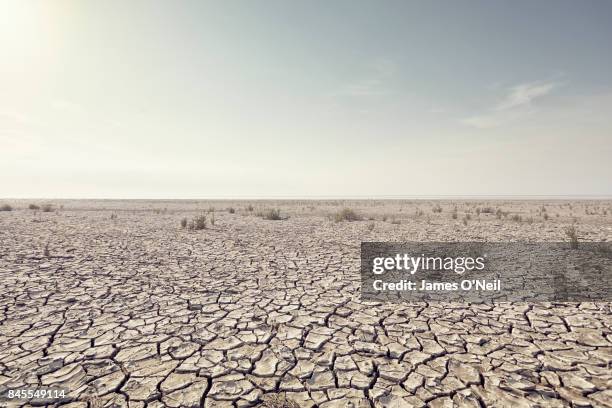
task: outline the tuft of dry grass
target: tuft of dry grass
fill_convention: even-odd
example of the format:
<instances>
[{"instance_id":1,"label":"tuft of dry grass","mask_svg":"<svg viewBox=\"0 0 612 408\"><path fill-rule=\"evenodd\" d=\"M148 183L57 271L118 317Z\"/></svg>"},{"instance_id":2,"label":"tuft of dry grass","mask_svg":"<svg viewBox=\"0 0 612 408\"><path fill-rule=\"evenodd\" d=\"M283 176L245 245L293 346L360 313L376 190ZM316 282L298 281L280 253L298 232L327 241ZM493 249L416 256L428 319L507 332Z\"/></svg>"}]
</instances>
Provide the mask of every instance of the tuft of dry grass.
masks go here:
<instances>
[{"instance_id":1,"label":"tuft of dry grass","mask_svg":"<svg viewBox=\"0 0 612 408\"><path fill-rule=\"evenodd\" d=\"M180 222L181 228L186 228L188 223L188 222L187 218L182 218Z\"/></svg>"},{"instance_id":2,"label":"tuft of dry grass","mask_svg":"<svg viewBox=\"0 0 612 408\"><path fill-rule=\"evenodd\" d=\"M435 204L437 205L433 207L432 210L433 213L441 213L443 211L441 206L439 204Z\"/></svg>"},{"instance_id":3,"label":"tuft of dry grass","mask_svg":"<svg viewBox=\"0 0 612 408\"><path fill-rule=\"evenodd\" d=\"M375 226L374 222L372 222L368 224L367 227L368 231L373 231L373 230Z\"/></svg>"},{"instance_id":4,"label":"tuft of dry grass","mask_svg":"<svg viewBox=\"0 0 612 408\"><path fill-rule=\"evenodd\" d=\"M337 222L348 221L350 222L355 221L359 221L363 219L363 217L355 212L355 211L349 208L345 208L335 214L334 215L334 221Z\"/></svg>"},{"instance_id":5,"label":"tuft of dry grass","mask_svg":"<svg viewBox=\"0 0 612 408\"><path fill-rule=\"evenodd\" d=\"M53 212L54 210L54 208L52 204L44 204L43 206L42 204L41 211L44 212Z\"/></svg>"},{"instance_id":6,"label":"tuft of dry grass","mask_svg":"<svg viewBox=\"0 0 612 408\"><path fill-rule=\"evenodd\" d=\"M575 225L572 225L567 227L564 230L565 235L567 236L569 240L570 246L573 250L578 248L578 240L577 229Z\"/></svg>"},{"instance_id":7,"label":"tuft of dry grass","mask_svg":"<svg viewBox=\"0 0 612 408\"><path fill-rule=\"evenodd\" d=\"M261 217L267 220L282 220L285 218L281 217L280 210L280 209L268 209L261 213Z\"/></svg>"},{"instance_id":8,"label":"tuft of dry grass","mask_svg":"<svg viewBox=\"0 0 612 408\"><path fill-rule=\"evenodd\" d=\"M35 204L32 203L28 205L28 209L33 210L39 210L40 208L41 207Z\"/></svg>"},{"instance_id":9,"label":"tuft of dry grass","mask_svg":"<svg viewBox=\"0 0 612 408\"><path fill-rule=\"evenodd\" d=\"M520 222L522 221L522 217L520 215L516 214L515 214L511 216L511 220L516 222Z\"/></svg>"},{"instance_id":10,"label":"tuft of dry grass","mask_svg":"<svg viewBox=\"0 0 612 408\"><path fill-rule=\"evenodd\" d=\"M228 207L227 210L228 213L233 214L236 212L235 208L231 207Z\"/></svg>"},{"instance_id":11,"label":"tuft of dry grass","mask_svg":"<svg viewBox=\"0 0 612 408\"><path fill-rule=\"evenodd\" d=\"M206 215L202 214L202 215L195 217L188 225L188 229L191 230L201 230L206 229L207 225L207 220Z\"/></svg>"}]
</instances>

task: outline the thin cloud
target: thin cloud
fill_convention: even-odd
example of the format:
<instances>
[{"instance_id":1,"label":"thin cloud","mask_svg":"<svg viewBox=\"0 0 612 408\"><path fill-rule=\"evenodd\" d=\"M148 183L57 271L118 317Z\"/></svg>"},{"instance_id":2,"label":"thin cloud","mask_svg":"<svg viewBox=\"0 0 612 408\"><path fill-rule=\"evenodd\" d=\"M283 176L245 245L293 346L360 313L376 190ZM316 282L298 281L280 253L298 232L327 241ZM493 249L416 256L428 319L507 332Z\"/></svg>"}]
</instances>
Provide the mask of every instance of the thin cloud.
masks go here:
<instances>
[{"instance_id":1,"label":"thin cloud","mask_svg":"<svg viewBox=\"0 0 612 408\"><path fill-rule=\"evenodd\" d=\"M460 121L465 125L476 128L483 129L498 127L521 118L527 115L533 114L535 111L534 105L535 101L551 93L561 85L558 81L535 81L514 86L507 89L505 95L501 98L497 104L483 113L464 118Z\"/></svg>"},{"instance_id":2,"label":"thin cloud","mask_svg":"<svg viewBox=\"0 0 612 408\"><path fill-rule=\"evenodd\" d=\"M368 65L366 75L343 86L340 90L333 93L332 96L339 97L372 97L389 95L393 93L392 87L388 84L397 71L397 64L391 60L387 59L379 59Z\"/></svg>"},{"instance_id":3,"label":"thin cloud","mask_svg":"<svg viewBox=\"0 0 612 408\"><path fill-rule=\"evenodd\" d=\"M555 82L545 82L540 81L536 82L528 83L518 85L509 89L507 94L501 102L497 105L496 110L505 110L531 104L536 99L545 96L559 86L559 83Z\"/></svg>"}]
</instances>

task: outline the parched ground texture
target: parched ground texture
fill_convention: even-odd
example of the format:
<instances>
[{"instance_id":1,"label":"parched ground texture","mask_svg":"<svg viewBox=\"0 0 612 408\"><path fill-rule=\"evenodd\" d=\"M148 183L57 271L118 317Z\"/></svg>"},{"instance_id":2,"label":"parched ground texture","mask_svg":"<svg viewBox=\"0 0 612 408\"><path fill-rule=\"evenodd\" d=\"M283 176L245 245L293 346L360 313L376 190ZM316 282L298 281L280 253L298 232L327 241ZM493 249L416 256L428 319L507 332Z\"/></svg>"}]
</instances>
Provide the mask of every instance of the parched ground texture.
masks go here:
<instances>
[{"instance_id":1,"label":"parched ground texture","mask_svg":"<svg viewBox=\"0 0 612 408\"><path fill-rule=\"evenodd\" d=\"M60 386L70 391L66 400L0 401L8 406L59 405L74 407L227 407L237 406L304 407L612 407L612 321L609 303L505 303L492 305L423 303L392 304L363 302L359 295L359 245L361 241L565 241L564 227L576 223L580 241L610 241L612 237L612 201L505 201L399 201L321 202L68 201L54 201L54 212L27 210L29 201L10 201L15 210L0 212L0 390ZM205 211L209 228L193 231L179 226L183 217L190 219ZM352 222L333 222L333 214L346 206L355 209L364 219ZM285 220L266 220L256 214L268 208L280 208Z\"/></svg>"}]
</instances>

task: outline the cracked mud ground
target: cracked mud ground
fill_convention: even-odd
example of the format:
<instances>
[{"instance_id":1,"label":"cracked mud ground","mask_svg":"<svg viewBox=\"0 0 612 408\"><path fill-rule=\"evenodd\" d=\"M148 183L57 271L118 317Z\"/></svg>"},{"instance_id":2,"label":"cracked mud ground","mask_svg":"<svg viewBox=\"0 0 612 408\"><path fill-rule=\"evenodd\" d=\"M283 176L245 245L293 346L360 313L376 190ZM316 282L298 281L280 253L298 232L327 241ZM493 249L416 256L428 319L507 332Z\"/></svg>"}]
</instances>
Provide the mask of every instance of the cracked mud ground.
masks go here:
<instances>
[{"instance_id":1,"label":"cracked mud ground","mask_svg":"<svg viewBox=\"0 0 612 408\"><path fill-rule=\"evenodd\" d=\"M0 213L0 388L64 387L70 392L65 400L0 401L10 406L59 405L74 407L241 407L262 405L271 395L305 407L489 407L612 407L612 337L610 303L505 303L492 305L444 304L387 304L362 302L359 295L359 245L360 241L445 240L564 240L563 227L570 223L570 211L584 214L577 219L582 240L611 240L612 216L589 214L576 202L572 211L563 203L546 204L551 215L557 210L562 215L520 224L485 213L465 225L449 217L450 204L445 202L442 214L432 214L427 204L418 204L428 214L415 217L416 204L361 202L350 205L376 220L333 223L325 215L338 210L337 203L278 203L288 220L262 220L238 201L236 213L215 211L215 224L199 232L179 228L180 220L208 208L209 203L101 202L68 201L59 212L37 213L24 209L28 203L18 203L16 211ZM528 215L543 203L491 203ZM402 224L382 221L382 214L393 214ZM459 203L459 211L469 210L473 204ZM269 204L255 203L256 210Z\"/></svg>"}]
</instances>

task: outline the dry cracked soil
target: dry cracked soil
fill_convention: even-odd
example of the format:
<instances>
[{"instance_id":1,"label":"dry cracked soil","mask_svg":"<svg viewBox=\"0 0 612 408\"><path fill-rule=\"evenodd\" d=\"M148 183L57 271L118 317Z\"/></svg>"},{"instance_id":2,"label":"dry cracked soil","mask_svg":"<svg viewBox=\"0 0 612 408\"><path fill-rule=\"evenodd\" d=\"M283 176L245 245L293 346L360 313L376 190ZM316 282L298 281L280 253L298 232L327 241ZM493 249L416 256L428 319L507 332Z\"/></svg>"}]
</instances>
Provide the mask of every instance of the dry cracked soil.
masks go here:
<instances>
[{"instance_id":1,"label":"dry cracked soil","mask_svg":"<svg viewBox=\"0 0 612 408\"><path fill-rule=\"evenodd\" d=\"M612 336L610 302L461 304L443 303L374 303L360 300L359 247L361 241L566 241L565 227L576 224L580 241L610 241L612 237L611 201L383 201L259 201L243 202L55 200L48 211L27 209L31 201L12 201L13 210L0 213L0 390L48 388L66 389L64 399L1 399L0 406L124 407L251 407L612 407ZM196 231L181 227L181 219L207 214L208 228ZM363 219L351 222L334 222L333 214L345 207L353 208ZM269 208L280 208L282 220L269 220L257 215Z\"/></svg>"}]
</instances>

